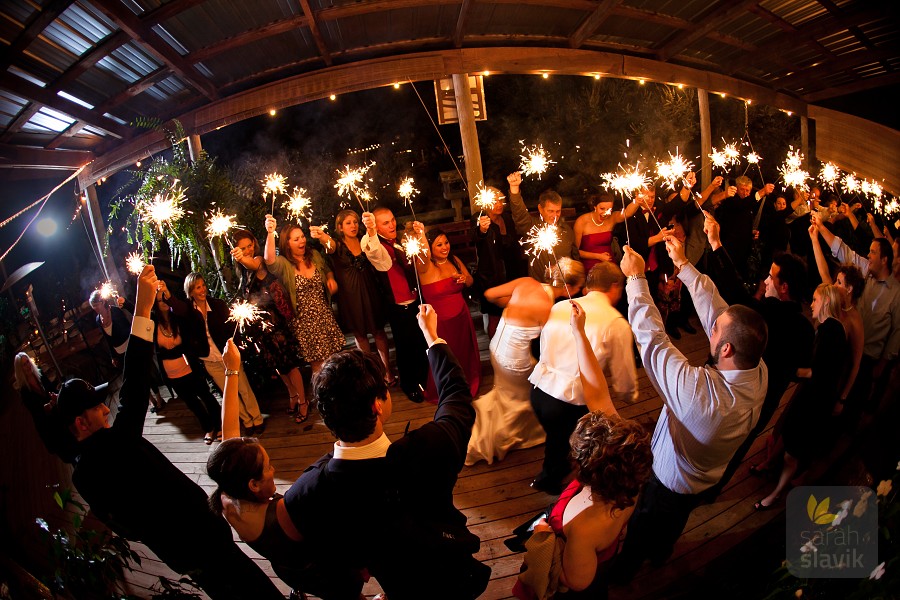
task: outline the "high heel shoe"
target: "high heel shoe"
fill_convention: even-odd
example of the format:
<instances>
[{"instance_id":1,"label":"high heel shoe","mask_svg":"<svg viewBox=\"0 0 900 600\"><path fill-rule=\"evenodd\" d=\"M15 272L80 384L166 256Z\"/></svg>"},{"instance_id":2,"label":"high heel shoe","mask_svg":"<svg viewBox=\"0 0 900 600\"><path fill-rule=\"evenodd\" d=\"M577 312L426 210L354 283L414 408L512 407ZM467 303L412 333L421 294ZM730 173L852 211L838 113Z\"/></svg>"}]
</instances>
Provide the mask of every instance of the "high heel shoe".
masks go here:
<instances>
[{"instance_id":1,"label":"high heel shoe","mask_svg":"<svg viewBox=\"0 0 900 600\"><path fill-rule=\"evenodd\" d=\"M292 417L296 415L299 409L299 402L300 394L290 395L289 406L286 410L286 414Z\"/></svg>"},{"instance_id":2,"label":"high heel shoe","mask_svg":"<svg viewBox=\"0 0 900 600\"><path fill-rule=\"evenodd\" d=\"M307 401L305 398L303 402L298 402L297 407L297 411L294 416L294 420L296 424L301 424L306 422L309 418L309 412L310 408L308 399ZM307 411L304 414L300 409L305 406Z\"/></svg>"}]
</instances>

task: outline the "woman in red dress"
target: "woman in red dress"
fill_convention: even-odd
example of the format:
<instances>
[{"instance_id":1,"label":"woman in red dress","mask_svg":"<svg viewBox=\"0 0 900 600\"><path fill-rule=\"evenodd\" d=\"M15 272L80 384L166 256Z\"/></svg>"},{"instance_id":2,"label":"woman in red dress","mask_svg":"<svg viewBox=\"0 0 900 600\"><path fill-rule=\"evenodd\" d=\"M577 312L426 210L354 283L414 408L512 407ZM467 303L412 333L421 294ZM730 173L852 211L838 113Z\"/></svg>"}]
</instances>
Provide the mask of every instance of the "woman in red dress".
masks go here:
<instances>
[{"instance_id":1,"label":"woman in red dress","mask_svg":"<svg viewBox=\"0 0 900 600\"><path fill-rule=\"evenodd\" d=\"M477 396L480 383L481 363L475 330L467 302L462 291L472 285L474 280L460 259L452 254L449 241L445 233L437 228L430 230L426 236L421 225L415 225L415 231L426 249L425 258L414 260L418 273L424 302L432 305L438 315L438 333L449 345L462 367L468 381L473 398ZM437 402L438 396L433 378L430 372L425 397L428 401Z\"/></svg>"}]
</instances>

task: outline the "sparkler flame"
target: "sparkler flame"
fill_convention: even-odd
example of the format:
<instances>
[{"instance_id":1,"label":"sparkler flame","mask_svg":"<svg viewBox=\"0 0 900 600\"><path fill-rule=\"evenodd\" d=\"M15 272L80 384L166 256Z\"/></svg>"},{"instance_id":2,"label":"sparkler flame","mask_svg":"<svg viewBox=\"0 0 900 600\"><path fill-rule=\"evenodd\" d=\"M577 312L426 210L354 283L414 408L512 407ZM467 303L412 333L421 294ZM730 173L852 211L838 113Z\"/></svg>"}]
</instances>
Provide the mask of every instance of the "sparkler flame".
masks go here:
<instances>
[{"instance_id":1,"label":"sparkler flame","mask_svg":"<svg viewBox=\"0 0 900 600\"><path fill-rule=\"evenodd\" d=\"M352 194L356 194L358 199L364 187L364 178L369 169L377 163L373 162L355 169L351 169L349 165L345 165L344 171L337 170L338 178L334 186L338 191L338 195L350 198Z\"/></svg>"},{"instance_id":2,"label":"sparkler flame","mask_svg":"<svg viewBox=\"0 0 900 600\"><path fill-rule=\"evenodd\" d=\"M307 195L308 191L304 188L293 187L293 192L287 201L282 205L285 209L290 217L296 220L300 220L303 217L309 218L307 213L311 211L312 203L311 199Z\"/></svg>"},{"instance_id":3,"label":"sparkler flame","mask_svg":"<svg viewBox=\"0 0 900 600\"><path fill-rule=\"evenodd\" d=\"M135 251L129 254L126 258L126 267L129 272L135 275L141 275L145 265L141 254Z\"/></svg>"},{"instance_id":4,"label":"sparkler flame","mask_svg":"<svg viewBox=\"0 0 900 600\"><path fill-rule=\"evenodd\" d=\"M273 173L266 175L265 179L261 180L263 184L264 196L271 194L273 195L286 193L286 183L287 185L286 177L274 171Z\"/></svg>"},{"instance_id":5,"label":"sparkler flame","mask_svg":"<svg viewBox=\"0 0 900 600\"><path fill-rule=\"evenodd\" d=\"M161 234L165 225L171 226L185 215L185 211L181 206L185 199L184 191L176 182L170 190L156 194L152 200L139 204L136 208L141 218L146 220L156 225Z\"/></svg>"},{"instance_id":6,"label":"sparkler flame","mask_svg":"<svg viewBox=\"0 0 900 600\"><path fill-rule=\"evenodd\" d=\"M402 181L398 187L398 193L400 197L404 199L405 202L409 202L411 198L419 193L419 190L414 187L414 181L412 177L407 177Z\"/></svg>"},{"instance_id":7,"label":"sparkler flame","mask_svg":"<svg viewBox=\"0 0 900 600\"><path fill-rule=\"evenodd\" d=\"M206 230L210 238L221 236L225 236L230 230L232 228L236 226L236 215L225 215L221 209L217 209L211 216L206 228Z\"/></svg>"},{"instance_id":8,"label":"sparkler flame","mask_svg":"<svg viewBox=\"0 0 900 600\"><path fill-rule=\"evenodd\" d=\"M418 237L410 236L404 236L402 243L402 247L404 252L409 260L413 261L417 258L424 264L423 256L425 255L426 249L422 242Z\"/></svg>"},{"instance_id":9,"label":"sparkler flame","mask_svg":"<svg viewBox=\"0 0 900 600\"><path fill-rule=\"evenodd\" d=\"M651 181L645 172L640 170L640 163L638 162L634 167L624 167L620 164L617 166L624 172L606 173L601 175L605 187L629 198L633 198L633 193L650 186Z\"/></svg>"},{"instance_id":10,"label":"sparkler flame","mask_svg":"<svg viewBox=\"0 0 900 600\"><path fill-rule=\"evenodd\" d=\"M105 281L107 282L102 283L99 289L101 297L104 299L108 299L112 297L118 297L118 292L110 281Z\"/></svg>"},{"instance_id":11,"label":"sparkler flame","mask_svg":"<svg viewBox=\"0 0 900 600\"><path fill-rule=\"evenodd\" d=\"M243 333L245 325L250 324L261 319L262 315L262 311L255 305L245 301L237 301L231 305L228 321L237 323L239 331Z\"/></svg>"},{"instance_id":12,"label":"sparkler flame","mask_svg":"<svg viewBox=\"0 0 900 600\"><path fill-rule=\"evenodd\" d=\"M541 179L541 175L546 172L549 166L557 163L551 159L548 152L543 149L542 145L533 145L529 148L523 144L522 149L521 161L519 169L525 176L536 175Z\"/></svg>"},{"instance_id":13,"label":"sparkler flame","mask_svg":"<svg viewBox=\"0 0 900 600\"><path fill-rule=\"evenodd\" d=\"M867 179L862 181L861 185L861 189L863 193L873 199L880 198L883 194L883 189L881 185L875 181L870 182Z\"/></svg>"},{"instance_id":14,"label":"sparkler flame","mask_svg":"<svg viewBox=\"0 0 900 600\"><path fill-rule=\"evenodd\" d=\"M823 164L819 174L819 178L823 184L833 189L836 187L841 177L841 171L837 166L830 162Z\"/></svg>"},{"instance_id":15,"label":"sparkler flame","mask_svg":"<svg viewBox=\"0 0 900 600\"><path fill-rule=\"evenodd\" d=\"M476 187L476 192L474 200L475 205L482 211L490 211L496 202L501 201L506 197L493 188L484 186L483 182L480 182Z\"/></svg>"},{"instance_id":16,"label":"sparkler flame","mask_svg":"<svg viewBox=\"0 0 900 600\"><path fill-rule=\"evenodd\" d=\"M544 223L539 225L535 225L530 229L521 243L525 248L525 253L532 257L532 264L545 252L552 255L555 247L559 243L561 238L558 227L554 224Z\"/></svg>"},{"instance_id":17,"label":"sparkler flame","mask_svg":"<svg viewBox=\"0 0 900 600\"><path fill-rule=\"evenodd\" d=\"M737 147L737 143L726 144L723 138L724 148L720 151L714 147L711 149L711 153L708 155L713 166L722 169L726 169L732 165L738 165L740 162L740 153Z\"/></svg>"},{"instance_id":18,"label":"sparkler flame","mask_svg":"<svg viewBox=\"0 0 900 600\"><path fill-rule=\"evenodd\" d=\"M803 156L799 150L795 150L790 147L785 161L779 169L782 175L782 179L786 187L792 187L803 190L809 190L807 181L810 177L809 173L802 169Z\"/></svg>"},{"instance_id":19,"label":"sparkler flame","mask_svg":"<svg viewBox=\"0 0 900 600\"><path fill-rule=\"evenodd\" d=\"M657 162L657 176L664 181L670 188L674 189L678 181L684 180L694 167L693 163L684 159L678 152L676 147L676 155L669 152L670 160L667 162Z\"/></svg>"},{"instance_id":20,"label":"sparkler flame","mask_svg":"<svg viewBox=\"0 0 900 600\"><path fill-rule=\"evenodd\" d=\"M758 153L751 151L745 157L749 165L750 164L758 164L762 159Z\"/></svg>"},{"instance_id":21,"label":"sparkler flame","mask_svg":"<svg viewBox=\"0 0 900 600\"><path fill-rule=\"evenodd\" d=\"M861 183L859 179L853 174L848 173L844 177L842 181L842 186L844 190L848 193L857 193L861 191Z\"/></svg>"}]
</instances>

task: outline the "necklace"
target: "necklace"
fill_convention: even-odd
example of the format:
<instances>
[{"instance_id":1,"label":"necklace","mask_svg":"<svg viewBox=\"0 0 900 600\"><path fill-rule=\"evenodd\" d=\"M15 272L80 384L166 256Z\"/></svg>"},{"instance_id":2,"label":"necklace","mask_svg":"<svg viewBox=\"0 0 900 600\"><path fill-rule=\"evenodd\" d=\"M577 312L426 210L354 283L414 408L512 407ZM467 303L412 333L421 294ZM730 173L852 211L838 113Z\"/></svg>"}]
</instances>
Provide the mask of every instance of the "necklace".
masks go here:
<instances>
[{"instance_id":1,"label":"necklace","mask_svg":"<svg viewBox=\"0 0 900 600\"><path fill-rule=\"evenodd\" d=\"M169 331L168 331L161 326L160 325L159 330L162 335L167 338L173 338L173 334Z\"/></svg>"},{"instance_id":2,"label":"necklace","mask_svg":"<svg viewBox=\"0 0 900 600\"><path fill-rule=\"evenodd\" d=\"M449 259L445 259L442 261L435 259L435 261L434 261L436 265L441 266L447 263Z\"/></svg>"},{"instance_id":3,"label":"necklace","mask_svg":"<svg viewBox=\"0 0 900 600\"><path fill-rule=\"evenodd\" d=\"M590 212L591 219L594 225L600 227L605 221L605 215L602 217L600 223L597 222L594 217L595 211Z\"/></svg>"}]
</instances>

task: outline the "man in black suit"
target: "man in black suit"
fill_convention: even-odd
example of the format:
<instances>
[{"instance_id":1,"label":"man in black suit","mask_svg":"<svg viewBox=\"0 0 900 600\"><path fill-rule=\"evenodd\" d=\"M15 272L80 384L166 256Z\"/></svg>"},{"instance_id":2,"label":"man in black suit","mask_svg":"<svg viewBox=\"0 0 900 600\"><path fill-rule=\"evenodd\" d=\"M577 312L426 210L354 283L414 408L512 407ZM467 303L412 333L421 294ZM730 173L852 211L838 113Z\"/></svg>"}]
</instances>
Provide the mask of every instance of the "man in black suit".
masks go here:
<instances>
[{"instance_id":1,"label":"man in black suit","mask_svg":"<svg viewBox=\"0 0 900 600\"><path fill-rule=\"evenodd\" d=\"M325 423L337 438L333 451L306 470L285 495L285 505L295 526L317 553L323 553L354 568L367 568L375 576L391 600L430 598L452 600L475 598L485 589L491 570L473 558L481 541L466 528L466 518L453 504L452 491L464 461L475 417L471 394L461 368L446 343L436 335L437 316L431 305L421 305L418 320L428 346L428 359L441 397L433 420L392 443L383 431L392 411L391 395L383 381L384 367L376 355L354 350L340 352L327 359L314 382L314 394Z\"/></svg>"},{"instance_id":2,"label":"man in black suit","mask_svg":"<svg viewBox=\"0 0 900 600\"><path fill-rule=\"evenodd\" d=\"M135 313L126 354L122 386L119 395L120 407L112 425L108 422L110 411L105 402L105 389L95 388L81 378L67 381L59 392L56 411L76 441L76 458L72 481L95 515L115 532L125 538L142 542L176 572L189 574L213 600L255 598L284 599L277 588L252 560L235 545L228 524L209 510L206 493L141 435L149 402L154 326L149 314L156 298L157 280L153 266L146 266L139 278Z\"/></svg>"}]
</instances>

